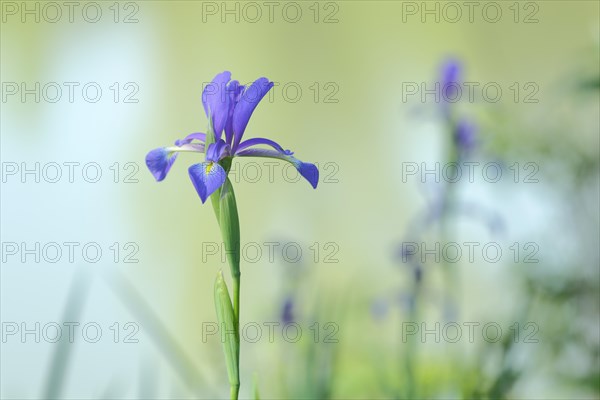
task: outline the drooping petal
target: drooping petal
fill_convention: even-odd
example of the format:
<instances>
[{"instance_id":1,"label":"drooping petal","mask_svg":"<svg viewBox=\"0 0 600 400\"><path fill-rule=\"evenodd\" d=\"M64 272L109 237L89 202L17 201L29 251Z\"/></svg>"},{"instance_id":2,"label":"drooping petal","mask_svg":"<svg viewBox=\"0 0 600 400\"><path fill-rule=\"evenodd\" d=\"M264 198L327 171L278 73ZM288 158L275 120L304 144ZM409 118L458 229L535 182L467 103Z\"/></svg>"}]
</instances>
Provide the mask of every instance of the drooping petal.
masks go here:
<instances>
[{"instance_id":1,"label":"drooping petal","mask_svg":"<svg viewBox=\"0 0 600 400\"><path fill-rule=\"evenodd\" d=\"M315 190L318 183L319 177L319 173L318 169L314 164L302 162L300 161L297 167L299 172L311 185Z\"/></svg>"},{"instance_id":2,"label":"drooping petal","mask_svg":"<svg viewBox=\"0 0 600 400\"><path fill-rule=\"evenodd\" d=\"M217 142L210 144L206 152L206 161L217 162L230 154L230 146L221 139L220 138Z\"/></svg>"},{"instance_id":3,"label":"drooping petal","mask_svg":"<svg viewBox=\"0 0 600 400\"><path fill-rule=\"evenodd\" d=\"M240 85L236 79L228 84L227 89L229 96L229 112L227 120L225 126L225 140L227 144L232 145L233 137L233 128L232 124L233 118L233 113L236 105L242 93L246 86Z\"/></svg>"},{"instance_id":4,"label":"drooping petal","mask_svg":"<svg viewBox=\"0 0 600 400\"><path fill-rule=\"evenodd\" d=\"M284 150L278 143L269 139L263 138L252 138L240 143L236 150L238 152L242 151L252 146L264 144L272 147L276 150L280 152L285 154L292 155L293 153L288 150Z\"/></svg>"},{"instance_id":5,"label":"drooping petal","mask_svg":"<svg viewBox=\"0 0 600 400\"><path fill-rule=\"evenodd\" d=\"M176 145L174 146L157 148L149 152L146 157L146 165L157 181L163 181L171 168L177 157L178 153L183 152L193 152L202 153L205 149L204 143L189 143L192 141L186 142L188 138L176 141Z\"/></svg>"},{"instance_id":6,"label":"drooping petal","mask_svg":"<svg viewBox=\"0 0 600 400\"><path fill-rule=\"evenodd\" d=\"M151 151L146 155L146 164L148 168L156 180L156 181L160 181L164 180L176 159L177 154L164 148L158 148Z\"/></svg>"},{"instance_id":7,"label":"drooping petal","mask_svg":"<svg viewBox=\"0 0 600 400\"><path fill-rule=\"evenodd\" d=\"M202 142L205 142L206 138L206 134L205 133L197 132L198 133L193 133L188 135L183 139L179 139L175 141L175 146L180 146L191 143L194 140L198 140Z\"/></svg>"},{"instance_id":8,"label":"drooping petal","mask_svg":"<svg viewBox=\"0 0 600 400\"><path fill-rule=\"evenodd\" d=\"M253 111L268 91L272 88L274 84L264 77L258 79L254 82L241 94L240 98L235 107L233 114L232 126L234 134L234 139L232 149L234 152L240 142Z\"/></svg>"},{"instance_id":9,"label":"drooping petal","mask_svg":"<svg viewBox=\"0 0 600 400\"><path fill-rule=\"evenodd\" d=\"M204 162L190 166L188 172L194 186L201 199L202 203L204 203L212 193L222 186L226 178L226 172L218 163L212 162Z\"/></svg>"},{"instance_id":10,"label":"drooping petal","mask_svg":"<svg viewBox=\"0 0 600 400\"><path fill-rule=\"evenodd\" d=\"M231 74L229 71L225 71L217 75L216 75L212 82L205 87L202 96L202 100L206 115L211 120L216 139L219 139L225 126L229 113L229 97L226 90L227 84L231 78Z\"/></svg>"},{"instance_id":11,"label":"drooping petal","mask_svg":"<svg viewBox=\"0 0 600 400\"><path fill-rule=\"evenodd\" d=\"M174 146L166 147L165 149L170 152L173 152L177 153L182 152L194 152L203 153L205 149L205 144L203 143L189 143L187 144L183 144L179 146Z\"/></svg>"},{"instance_id":12,"label":"drooping petal","mask_svg":"<svg viewBox=\"0 0 600 400\"><path fill-rule=\"evenodd\" d=\"M299 173L310 183L312 187L316 189L319 178L319 173L318 169L314 164L302 162L291 155L268 149L246 149L235 154L236 156L245 157L260 157L280 159L288 162L295 166Z\"/></svg>"}]
</instances>

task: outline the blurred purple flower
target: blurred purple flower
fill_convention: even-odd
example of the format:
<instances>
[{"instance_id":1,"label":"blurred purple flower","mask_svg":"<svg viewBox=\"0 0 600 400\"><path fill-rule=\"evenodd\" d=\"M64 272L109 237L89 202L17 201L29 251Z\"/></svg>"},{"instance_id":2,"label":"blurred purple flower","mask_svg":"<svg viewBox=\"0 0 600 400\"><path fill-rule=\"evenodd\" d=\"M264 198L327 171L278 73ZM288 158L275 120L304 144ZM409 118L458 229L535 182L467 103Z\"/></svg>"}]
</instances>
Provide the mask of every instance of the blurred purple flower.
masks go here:
<instances>
[{"instance_id":1,"label":"blurred purple flower","mask_svg":"<svg viewBox=\"0 0 600 400\"><path fill-rule=\"evenodd\" d=\"M475 148L477 144L477 126L473 123L465 119L461 119L455 126L454 139L456 145L460 152L464 154L471 152Z\"/></svg>"},{"instance_id":2,"label":"blurred purple flower","mask_svg":"<svg viewBox=\"0 0 600 400\"><path fill-rule=\"evenodd\" d=\"M157 181L165 179L179 152L206 152L205 162L192 165L189 169L190 178L203 203L214 192L225 183L227 172L220 163L222 160L235 157L259 157L279 159L293 164L302 176L316 189L319 175L316 165L309 163L305 163L293 157L293 152L284 149L277 143L267 138L254 138L242 141L246 127L255 108L274 84L266 78L260 78L247 87L232 79L230 72L226 71L217 75L210 84L205 87L202 96L203 107L209 120L209 134L211 139L206 149L207 135L203 133L193 133L184 138L175 142L175 146L159 148L150 151L146 157L147 166ZM258 145L266 145L273 149L255 148Z\"/></svg>"},{"instance_id":3,"label":"blurred purple flower","mask_svg":"<svg viewBox=\"0 0 600 400\"><path fill-rule=\"evenodd\" d=\"M457 101L460 96L461 91L460 84L461 86L462 65L455 59L448 59L442 64L439 79L440 95L443 104L448 101L453 102Z\"/></svg>"},{"instance_id":4,"label":"blurred purple flower","mask_svg":"<svg viewBox=\"0 0 600 400\"><path fill-rule=\"evenodd\" d=\"M284 325L286 325L294 322L294 318L293 311L294 305L293 300L291 297L287 297L284 303L281 316L281 319Z\"/></svg>"}]
</instances>

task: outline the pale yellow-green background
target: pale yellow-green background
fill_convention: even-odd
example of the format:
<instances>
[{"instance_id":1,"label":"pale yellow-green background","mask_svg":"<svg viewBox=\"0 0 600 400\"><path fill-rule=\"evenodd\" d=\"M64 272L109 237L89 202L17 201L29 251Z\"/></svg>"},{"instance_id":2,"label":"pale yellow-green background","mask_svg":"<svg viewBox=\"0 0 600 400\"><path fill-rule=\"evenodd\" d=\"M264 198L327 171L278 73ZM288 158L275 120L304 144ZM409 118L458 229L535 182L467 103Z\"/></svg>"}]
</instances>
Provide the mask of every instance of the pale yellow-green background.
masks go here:
<instances>
[{"instance_id":1,"label":"pale yellow-green background","mask_svg":"<svg viewBox=\"0 0 600 400\"><path fill-rule=\"evenodd\" d=\"M504 243L538 241L542 263L575 254L597 262L597 236L571 224L566 188L556 183L574 172L554 169L564 147L597 162L598 156L598 92L578 99L571 90L578 80L598 76L599 4L593 1L539 1L538 24L514 23L508 2L499 2L505 15L494 25L475 14L475 23L420 22L417 15L402 21L402 1L336 1L338 23L314 23L311 2L299 2L304 15L298 23L285 22L277 8L273 22L220 21L218 14L203 22L202 1L139 1L138 24L113 23L110 2L100 2L104 15L95 25L75 14L75 22L21 22L17 16L8 16L1 29L1 82L99 82L105 91L100 102L22 103L14 97L1 104L2 162L99 162L106 177L99 183L21 183L14 179L2 184L2 242L97 241L106 249L114 242L138 242L138 264L112 264L108 251L103 263L82 265L95 276L80 321L100 321L105 331L115 321L137 321L141 326L138 345L77 343L63 394L71 398L97 397L110 385L115 396L137 398L140 370L153 370L157 397L191 396L147 333L140 318L119 299L100 276L118 271L134 284L200 370L204 380L197 396L226 396L226 373L218 340L201 341L202 322L215 321L212 284L217 270L227 266L214 257L202 263L202 244L221 240L211 206L201 204L188 178L186 167L202 160L201 156L181 154L164 183L156 184L144 165L145 153L207 126L200 99L203 85L224 69L245 84L262 75L281 83L297 82L303 94L297 103L286 101L277 86L270 101L262 100L248 126L245 137L264 136L277 141L303 161L337 164L337 183L321 183L315 191L306 182L286 183L277 167L273 184L264 177L258 183L242 182L235 185L243 242L298 242L304 251L306 272L301 277L305 302L323 311L318 320L339 324L340 367L334 393L341 398L387 396L377 384L376 367L384 367L395 377L398 321L376 322L370 314L372 302L410 284L393 257L414 215L426 206L423 188L414 180L402 183L401 162L443 161L444 131L431 106L418 101L402 102L402 82L434 82L441 62L450 55L462 60L466 81L497 82L506 90L500 102L461 105L479 123L485 157L539 163L541 183L536 185L464 185L464 197L499 211L507 227ZM60 321L75 266L67 263L43 264L16 262L2 263L2 321ZM463 265L462 320L502 321L508 327L519 300L514 265ZM277 321L286 284L284 271L295 266L268 262L264 245L261 263L242 265L242 323ZM2 344L2 397L37 398L42 393L52 345L12 342ZM285 385L276 374L297 367L293 343L260 341L242 346L242 394L249 397L254 373L265 398L283 396ZM549 382L542 373L513 392L520 398L588 394ZM450 350L450 358L441 357L446 350L428 345L432 375L452 377L452 357L460 359L463 351ZM513 103L507 88L514 82L537 82L539 104ZM138 104L112 103L107 87L114 82L139 84ZM111 183L109 166L115 162L139 164L138 183ZM338 243L337 263L312 263L309 245ZM313 102L312 83L336 83L338 103ZM462 225L456 240L494 240L475 221ZM584 193L586 204L598 204L597 186ZM597 266L586 264L578 272L598 279ZM458 389L450 383L436 396L456 396ZM587 223L597 227L597 209Z\"/></svg>"}]
</instances>

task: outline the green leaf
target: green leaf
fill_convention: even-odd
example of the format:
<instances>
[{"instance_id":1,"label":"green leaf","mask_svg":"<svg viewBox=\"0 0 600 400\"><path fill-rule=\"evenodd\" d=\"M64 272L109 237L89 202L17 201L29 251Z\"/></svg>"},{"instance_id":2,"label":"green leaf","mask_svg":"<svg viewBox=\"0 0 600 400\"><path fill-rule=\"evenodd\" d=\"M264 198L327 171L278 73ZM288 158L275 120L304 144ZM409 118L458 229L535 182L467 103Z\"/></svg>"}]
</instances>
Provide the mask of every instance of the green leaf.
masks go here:
<instances>
[{"instance_id":1,"label":"green leaf","mask_svg":"<svg viewBox=\"0 0 600 400\"><path fill-rule=\"evenodd\" d=\"M237 361L239 354L239 336L236 328L234 312L227 287L223 277L222 271L219 271L215 282L214 298L215 296L215 304L221 335L221 339L223 346L227 369L229 382L232 387L239 386L239 374Z\"/></svg>"},{"instance_id":2,"label":"green leaf","mask_svg":"<svg viewBox=\"0 0 600 400\"><path fill-rule=\"evenodd\" d=\"M140 325L144 327L144 331L154 343L157 349L161 352L172 367L187 386L194 393L198 393L207 387L206 379L197 368L193 360L189 357L189 353L181 347L176 339L176 335L169 331L166 324L162 321L159 315L152 308L146 299L129 281L126 277L114 270L109 273L101 275L106 279L110 287L122 302L136 318ZM54 396L46 396L43 398L59 398ZM99 398L110 398L109 396L103 395ZM76 320L76 318L71 318L70 321Z\"/></svg>"},{"instance_id":3,"label":"green leaf","mask_svg":"<svg viewBox=\"0 0 600 400\"><path fill-rule=\"evenodd\" d=\"M63 388L68 372L69 365L72 358L73 345L68 341L62 339L55 348L52 356L47 378L44 398L60 398L63 394ZM83 311L85 301L88 296L92 277L87 270L82 269L78 271L70 288L68 298L64 306L62 321L75 321L79 319Z\"/></svg>"},{"instance_id":4,"label":"green leaf","mask_svg":"<svg viewBox=\"0 0 600 400\"><path fill-rule=\"evenodd\" d=\"M253 392L254 396L254 400L260 400L259 388L258 385L258 379L257 374L254 374L253 384L254 388Z\"/></svg>"}]
</instances>

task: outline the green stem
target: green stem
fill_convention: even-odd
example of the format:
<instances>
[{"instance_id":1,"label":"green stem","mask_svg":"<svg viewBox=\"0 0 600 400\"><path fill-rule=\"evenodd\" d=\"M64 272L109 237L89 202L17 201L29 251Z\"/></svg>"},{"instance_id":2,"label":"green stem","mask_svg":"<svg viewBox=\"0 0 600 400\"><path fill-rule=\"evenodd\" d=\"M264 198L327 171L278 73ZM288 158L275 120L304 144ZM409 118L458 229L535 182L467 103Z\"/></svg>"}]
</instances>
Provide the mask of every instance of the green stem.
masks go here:
<instances>
[{"instance_id":1,"label":"green stem","mask_svg":"<svg viewBox=\"0 0 600 400\"><path fill-rule=\"evenodd\" d=\"M405 347L404 365L405 379L405 392L403 397L409 399L415 398L417 385L415 373L417 366L417 355L416 353L417 349L415 339L411 337L408 340ZM414 303L412 305L409 315L409 322L417 323L419 312L419 306L420 288L423 282L416 282L412 294Z\"/></svg>"},{"instance_id":2,"label":"green stem","mask_svg":"<svg viewBox=\"0 0 600 400\"><path fill-rule=\"evenodd\" d=\"M456 233L451 223L450 219L456 207L456 184L446 181L444 189L443 209L440 218L440 242L445 245L453 232ZM446 259L442 257L442 271L445 276L444 283L445 281L446 302L452 306L457 306L459 302L458 296L459 292L459 277L456 265L451 265ZM460 163L459 149L455 142L454 136L457 123L456 120L451 118L448 121L449 130L448 135L449 140L446 160L447 164L454 163Z\"/></svg>"},{"instance_id":3,"label":"green stem","mask_svg":"<svg viewBox=\"0 0 600 400\"><path fill-rule=\"evenodd\" d=\"M439 227L440 241L444 247L448 242L452 234L457 234L456 227L451 219L456 210L457 183L445 182L444 192L443 207L440 218ZM458 265L449 263L447 259L442 256L441 268L443 276L445 298L444 303L449 305L454 314L458 309L460 302L460 271ZM457 118L449 118L447 122L448 130L447 156L446 163L460 163L461 159L459 155L460 150L455 141L455 131L457 128ZM449 371L449 377L450 381L455 381L456 376L461 374L461 369L459 365Z\"/></svg>"},{"instance_id":4,"label":"green stem","mask_svg":"<svg viewBox=\"0 0 600 400\"><path fill-rule=\"evenodd\" d=\"M240 385L239 372L240 335L239 330L240 300L240 240L239 221L235 197L231 183L228 178L223 186L216 191L211 196L211 200L217 221L219 225L223 239L227 258L229 263L234 287L233 290L233 303L234 325L237 353L235 358L236 370L234 379L230 376L230 398L234 400L238 399ZM208 149L209 145L215 142L215 137L212 125L212 118L207 133L205 143L205 149ZM232 157L228 157L218 162L228 174L231 167Z\"/></svg>"},{"instance_id":5,"label":"green stem","mask_svg":"<svg viewBox=\"0 0 600 400\"><path fill-rule=\"evenodd\" d=\"M230 391L232 399L237 399L240 385L239 372L240 333L239 328L240 306L240 283L241 279L240 266L240 235L239 220L234 191L230 181L227 178L225 184L211 196L214 210L218 220L223 239L224 245L233 283L233 297L232 301L233 315L233 322L235 334L235 348L236 348L234 372L230 376ZM229 171L231 164L231 159L225 159L221 161L226 172Z\"/></svg>"},{"instance_id":6,"label":"green stem","mask_svg":"<svg viewBox=\"0 0 600 400\"><path fill-rule=\"evenodd\" d=\"M230 390L230 399L232 400L236 400L238 399L239 387L240 385L238 384L236 385L231 385Z\"/></svg>"},{"instance_id":7,"label":"green stem","mask_svg":"<svg viewBox=\"0 0 600 400\"><path fill-rule=\"evenodd\" d=\"M238 385L231 385L231 400L237 400L240 386L239 371L241 346L240 345L239 321L240 311L240 292L241 274L236 275L238 276L233 276L233 297L234 319L237 345L238 349L237 357L236 361L238 374L237 379Z\"/></svg>"}]
</instances>

